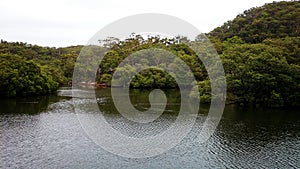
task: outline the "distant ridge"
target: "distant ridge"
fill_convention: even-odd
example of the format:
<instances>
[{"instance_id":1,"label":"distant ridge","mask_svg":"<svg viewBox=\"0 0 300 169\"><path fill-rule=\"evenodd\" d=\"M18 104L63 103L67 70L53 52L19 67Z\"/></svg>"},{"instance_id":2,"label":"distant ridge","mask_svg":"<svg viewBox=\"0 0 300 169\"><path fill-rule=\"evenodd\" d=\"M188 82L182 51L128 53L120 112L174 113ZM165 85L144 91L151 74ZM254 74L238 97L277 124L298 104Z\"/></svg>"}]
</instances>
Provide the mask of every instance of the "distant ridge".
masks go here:
<instances>
[{"instance_id":1,"label":"distant ridge","mask_svg":"<svg viewBox=\"0 0 300 169\"><path fill-rule=\"evenodd\" d=\"M282 1L280 2L275 2L266 4L260 7L256 7L245 11L243 14L239 14L236 18L225 23L221 26L216 28L207 34L210 37L214 37L219 39L223 41L234 36L238 36L248 43L259 43L268 38L283 38L287 36L291 37L295 37L300 35L300 5L299 1Z\"/></svg>"}]
</instances>

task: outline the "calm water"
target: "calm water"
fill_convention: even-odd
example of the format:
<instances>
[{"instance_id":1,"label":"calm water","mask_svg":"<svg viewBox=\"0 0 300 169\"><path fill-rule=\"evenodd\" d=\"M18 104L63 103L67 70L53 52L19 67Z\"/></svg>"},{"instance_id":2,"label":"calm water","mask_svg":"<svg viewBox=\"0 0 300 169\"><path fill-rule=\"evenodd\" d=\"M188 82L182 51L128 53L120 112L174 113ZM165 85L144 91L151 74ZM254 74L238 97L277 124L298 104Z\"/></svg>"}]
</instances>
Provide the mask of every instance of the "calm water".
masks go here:
<instances>
[{"instance_id":1,"label":"calm water","mask_svg":"<svg viewBox=\"0 0 300 169\"><path fill-rule=\"evenodd\" d=\"M151 158L134 159L121 157L107 152L92 141L85 133L81 127L74 110L72 99L66 96L71 94L68 89L63 89L59 94L65 96L50 96L22 99L2 99L0 103L0 168L300 168L300 110L252 108L240 108L232 106L227 106L217 129L211 138L203 144L193 143L193 132L198 130L208 111L209 106L201 106L198 119L191 133L177 146L165 153ZM117 113L111 101L109 88L97 92L99 107L109 123L115 128L128 135L140 136L146 132L154 132L141 128L142 132L133 132L135 128L127 124L121 115ZM167 91L168 103L166 110L154 125L161 129L166 128L175 120L179 108L180 98L177 91ZM131 100L136 109L143 110L149 108L148 99L149 91L134 90L132 94Z\"/></svg>"}]
</instances>

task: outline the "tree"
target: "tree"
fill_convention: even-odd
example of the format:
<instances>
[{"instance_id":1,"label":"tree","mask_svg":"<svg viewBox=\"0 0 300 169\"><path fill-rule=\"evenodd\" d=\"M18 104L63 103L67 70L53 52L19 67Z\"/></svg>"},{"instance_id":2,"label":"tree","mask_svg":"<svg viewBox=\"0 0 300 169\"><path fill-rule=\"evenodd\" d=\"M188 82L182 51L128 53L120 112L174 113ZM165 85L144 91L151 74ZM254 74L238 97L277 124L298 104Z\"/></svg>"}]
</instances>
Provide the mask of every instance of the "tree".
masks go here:
<instances>
[{"instance_id":1,"label":"tree","mask_svg":"<svg viewBox=\"0 0 300 169\"><path fill-rule=\"evenodd\" d=\"M33 61L26 61L19 56L15 55L0 54L0 69L2 70L0 73L0 96L11 97L27 96L40 95L48 94L56 90L59 84L52 80L52 78L48 76L43 72L41 70L40 66Z\"/></svg>"}]
</instances>

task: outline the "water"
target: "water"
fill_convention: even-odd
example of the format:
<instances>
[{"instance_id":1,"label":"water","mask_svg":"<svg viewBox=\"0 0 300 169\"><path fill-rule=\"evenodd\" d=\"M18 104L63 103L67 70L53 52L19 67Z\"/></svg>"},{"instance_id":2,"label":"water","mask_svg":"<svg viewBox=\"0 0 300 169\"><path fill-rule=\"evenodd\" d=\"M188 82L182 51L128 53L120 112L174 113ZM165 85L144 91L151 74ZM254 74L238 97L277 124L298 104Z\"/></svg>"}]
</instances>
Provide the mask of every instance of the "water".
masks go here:
<instances>
[{"instance_id":1,"label":"water","mask_svg":"<svg viewBox=\"0 0 300 169\"><path fill-rule=\"evenodd\" d=\"M49 96L21 99L2 99L0 103L0 168L300 168L300 110L290 109L242 108L231 106L227 106L217 129L211 138L203 144L193 142L193 132L186 137L180 145L163 154L153 157L138 159L126 158L115 155L104 150L92 141L82 129L75 113L71 98L53 95ZM160 118L154 122L157 130L147 130L147 127L141 128L141 131L135 131L136 128L118 114L111 101L108 89L97 91L99 107L110 124L116 129L125 134L142 138L144 133L153 133L166 128L175 120L179 108L180 98L176 91L167 91L168 103L166 110ZM149 91L134 90L130 99L137 109L142 110L149 108L148 99ZM197 131L201 126L202 118L206 117L209 106L201 106L198 119L193 131ZM61 91L61 95L70 95L70 90L66 89Z\"/></svg>"}]
</instances>

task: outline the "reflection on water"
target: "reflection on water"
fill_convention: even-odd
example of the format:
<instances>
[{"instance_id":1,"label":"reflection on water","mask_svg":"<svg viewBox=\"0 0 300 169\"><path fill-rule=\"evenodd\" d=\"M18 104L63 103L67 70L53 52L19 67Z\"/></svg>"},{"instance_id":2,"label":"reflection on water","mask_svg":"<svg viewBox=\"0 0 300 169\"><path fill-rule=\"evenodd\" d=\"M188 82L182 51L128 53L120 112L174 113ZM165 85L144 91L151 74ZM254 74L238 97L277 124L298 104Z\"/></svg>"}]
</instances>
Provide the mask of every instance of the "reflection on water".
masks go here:
<instances>
[{"instance_id":1,"label":"reflection on water","mask_svg":"<svg viewBox=\"0 0 300 169\"><path fill-rule=\"evenodd\" d=\"M45 96L25 99L2 99L0 103L0 168L61 168L65 167L72 168L300 168L300 111L291 109L241 108L227 105L222 119L216 131L209 141L200 145L192 141L195 137L196 129L201 129L201 125L208 111L209 106L201 106L199 116L192 132L184 139L180 145L161 155L155 157L143 159L130 159L117 156L105 151L91 141L83 131L74 112L72 100L68 97L56 96ZM156 134L153 130L149 131L146 127L135 132L136 128L119 114L117 112L111 100L109 89L104 89L96 92L99 108L105 116L107 121L115 128L128 135L139 137L146 132ZM165 111L159 119L151 124L165 129L175 120L180 104L180 96L177 91L166 91L168 103ZM149 108L148 96L149 91L133 90L131 101L136 108L142 111ZM59 94L64 95L71 94L71 90L63 89Z\"/></svg>"}]
</instances>

